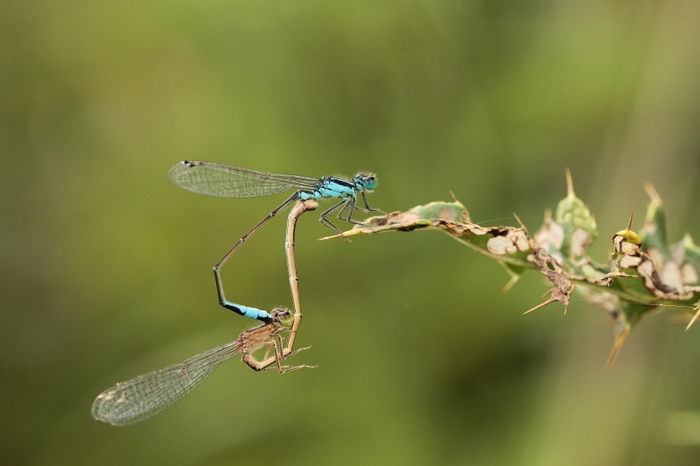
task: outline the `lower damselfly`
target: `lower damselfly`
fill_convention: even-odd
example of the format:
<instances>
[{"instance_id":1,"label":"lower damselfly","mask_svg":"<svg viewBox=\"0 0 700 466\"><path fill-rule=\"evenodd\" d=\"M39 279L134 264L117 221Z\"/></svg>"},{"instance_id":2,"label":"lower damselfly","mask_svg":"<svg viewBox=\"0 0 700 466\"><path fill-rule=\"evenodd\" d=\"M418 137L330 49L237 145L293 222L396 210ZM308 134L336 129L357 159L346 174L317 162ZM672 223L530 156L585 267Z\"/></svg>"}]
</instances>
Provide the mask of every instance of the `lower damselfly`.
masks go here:
<instances>
[{"instance_id":1,"label":"lower damselfly","mask_svg":"<svg viewBox=\"0 0 700 466\"><path fill-rule=\"evenodd\" d=\"M293 298L294 312L280 308L273 309L270 313L264 312L270 316L268 321L257 327L245 331L234 341L206 351L192 357L181 363L168 366L117 384L99 395L95 400L92 407L92 414L95 419L117 426L136 423L150 418L188 394L200 384L222 363L238 354L242 354L242 361L257 371L276 368L281 374L301 368L311 368L316 366L301 365L293 366L282 365L280 362L307 348L293 349L294 343L302 317L300 304L294 248L296 223L299 216L306 212L318 208L315 201L299 201L289 213L285 243L291 292ZM265 352L262 360L255 358L254 353L265 348ZM285 334L288 340L284 343Z\"/></svg>"},{"instance_id":2,"label":"lower damselfly","mask_svg":"<svg viewBox=\"0 0 700 466\"><path fill-rule=\"evenodd\" d=\"M148 419L187 395L199 385L223 362L239 354L243 355L242 360L255 370L265 370L264 362L256 359L253 355L259 349L266 348L266 359L271 347L275 352L275 359L278 371L282 373L308 366L282 366L280 362L282 358L282 334L290 330L282 323L291 319L291 311L279 308L271 311L271 318L269 322L244 332L234 341L198 354L178 364L174 364L136 377L127 381L119 383L98 395L92 406L92 414L95 419L114 425L128 425Z\"/></svg>"}]
</instances>

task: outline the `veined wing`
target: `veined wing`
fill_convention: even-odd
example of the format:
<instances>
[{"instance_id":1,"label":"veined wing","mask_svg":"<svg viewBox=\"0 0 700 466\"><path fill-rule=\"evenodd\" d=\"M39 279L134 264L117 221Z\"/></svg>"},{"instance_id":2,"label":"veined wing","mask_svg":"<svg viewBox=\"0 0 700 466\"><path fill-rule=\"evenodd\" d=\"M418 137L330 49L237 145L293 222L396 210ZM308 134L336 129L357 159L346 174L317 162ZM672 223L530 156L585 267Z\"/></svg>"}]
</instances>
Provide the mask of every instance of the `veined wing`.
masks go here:
<instances>
[{"instance_id":1,"label":"veined wing","mask_svg":"<svg viewBox=\"0 0 700 466\"><path fill-rule=\"evenodd\" d=\"M268 173L245 168L210 162L194 161L183 161L172 167L169 172L169 177L172 182L184 189L197 193L216 197L237 198L244 198L263 197L294 189L313 189L318 183L318 179L304 176L285 174Z\"/></svg>"},{"instance_id":2,"label":"veined wing","mask_svg":"<svg viewBox=\"0 0 700 466\"><path fill-rule=\"evenodd\" d=\"M221 363L239 353L242 345L239 339L209 350L192 357L181 363L168 366L117 384L99 395L92 405L92 414L95 419L114 425L126 425L142 421L156 414L188 394L207 378Z\"/></svg>"}]
</instances>

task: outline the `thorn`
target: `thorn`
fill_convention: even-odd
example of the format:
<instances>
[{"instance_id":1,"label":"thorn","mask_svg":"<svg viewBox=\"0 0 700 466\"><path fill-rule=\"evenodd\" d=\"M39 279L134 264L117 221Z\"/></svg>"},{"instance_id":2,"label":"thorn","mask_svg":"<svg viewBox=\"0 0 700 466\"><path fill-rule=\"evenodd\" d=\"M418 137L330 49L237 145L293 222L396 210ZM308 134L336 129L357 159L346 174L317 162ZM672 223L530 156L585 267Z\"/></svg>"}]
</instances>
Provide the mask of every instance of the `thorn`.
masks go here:
<instances>
[{"instance_id":1,"label":"thorn","mask_svg":"<svg viewBox=\"0 0 700 466\"><path fill-rule=\"evenodd\" d=\"M547 208L545 211L544 216L544 223L545 225L551 222L552 220L552 213L551 209Z\"/></svg>"},{"instance_id":2,"label":"thorn","mask_svg":"<svg viewBox=\"0 0 700 466\"><path fill-rule=\"evenodd\" d=\"M330 236L319 238L316 239L316 241L322 241L339 238L344 238L344 236L341 232L341 234L338 234Z\"/></svg>"},{"instance_id":3,"label":"thorn","mask_svg":"<svg viewBox=\"0 0 700 466\"><path fill-rule=\"evenodd\" d=\"M519 223L521 228L529 235L529 233L526 227L518 216L517 214L513 213L513 214L515 218L518 222Z\"/></svg>"},{"instance_id":4,"label":"thorn","mask_svg":"<svg viewBox=\"0 0 700 466\"><path fill-rule=\"evenodd\" d=\"M624 343L630 332L630 327L626 327L625 330L616 337L612 350L606 363L606 369L610 370L612 367L618 355L623 343Z\"/></svg>"},{"instance_id":5,"label":"thorn","mask_svg":"<svg viewBox=\"0 0 700 466\"><path fill-rule=\"evenodd\" d=\"M528 310L521 314L521 315L525 315L530 313L547 305L558 300L551 298L544 302Z\"/></svg>"},{"instance_id":6,"label":"thorn","mask_svg":"<svg viewBox=\"0 0 700 466\"><path fill-rule=\"evenodd\" d=\"M643 185L645 189L645 190L652 201L660 204L662 201L658 193L654 187L651 183L647 181Z\"/></svg>"},{"instance_id":7,"label":"thorn","mask_svg":"<svg viewBox=\"0 0 700 466\"><path fill-rule=\"evenodd\" d=\"M511 278L502 290L502 293L507 293L518 280L519 280L520 276L516 275L512 275Z\"/></svg>"},{"instance_id":8,"label":"thorn","mask_svg":"<svg viewBox=\"0 0 700 466\"><path fill-rule=\"evenodd\" d=\"M688 324L685 330L686 331L688 331L691 326L696 320L700 315L700 304L693 309L697 311L691 320Z\"/></svg>"},{"instance_id":9,"label":"thorn","mask_svg":"<svg viewBox=\"0 0 700 466\"><path fill-rule=\"evenodd\" d=\"M575 197L571 172L570 171L568 167L565 170L567 185L568 196L571 197Z\"/></svg>"}]
</instances>

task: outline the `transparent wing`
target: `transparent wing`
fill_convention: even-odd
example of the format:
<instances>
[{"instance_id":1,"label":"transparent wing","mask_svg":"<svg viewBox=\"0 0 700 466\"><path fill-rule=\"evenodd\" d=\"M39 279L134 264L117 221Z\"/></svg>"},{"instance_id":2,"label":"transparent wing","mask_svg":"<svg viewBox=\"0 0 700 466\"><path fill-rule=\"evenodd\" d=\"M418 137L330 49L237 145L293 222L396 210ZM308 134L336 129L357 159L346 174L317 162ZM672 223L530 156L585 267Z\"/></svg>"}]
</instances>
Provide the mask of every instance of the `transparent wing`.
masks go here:
<instances>
[{"instance_id":1,"label":"transparent wing","mask_svg":"<svg viewBox=\"0 0 700 466\"><path fill-rule=\"evenodd\" d=\"M126 425L142 421L156 414L191 392L195 388L213 372L219 364L239 353L241 346L240 341L236 340L196 355L179 364L174 364L161 369L144 374L127 381L118 384L100 394L93 403L92 414L95 419L114 425Z\"/></svg>"},{"instance_id":2,"label":"transparent wing","mask_svg":"<svg viewBox=\"0 0 700 466\"><path fill-rule=\"evenodd\" d=\"M216 197L237 198L248 198L269 196L292 189L313 189L319 181L318 179L296 175L269 173L211 162L193 161L185 161L177 164L170 169L169 176L172 182L184 189L197 193Z\"/></svg>"}]
</instances>

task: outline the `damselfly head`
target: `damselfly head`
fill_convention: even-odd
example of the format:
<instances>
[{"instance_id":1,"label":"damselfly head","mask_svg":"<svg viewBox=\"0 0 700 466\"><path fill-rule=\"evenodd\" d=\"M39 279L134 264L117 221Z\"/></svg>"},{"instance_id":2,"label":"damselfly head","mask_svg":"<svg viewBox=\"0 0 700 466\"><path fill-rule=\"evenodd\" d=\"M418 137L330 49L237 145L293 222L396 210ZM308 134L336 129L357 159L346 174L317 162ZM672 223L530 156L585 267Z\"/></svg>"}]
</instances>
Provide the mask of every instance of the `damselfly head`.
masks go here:
<instances>
[{"instance_id":1,"label":"damselfly head","mask_svg":"<svg viewBox=\"0 0 700 466\"><path fill-rule=\"evenodd\" d=\"M281 308L276 308L271 311L271 314L274 321L285 323L294 317L289 309Z\"/></svg>"},{"instance_id":2,"label":"damselfly head","mask_svg":"<svg viewBox=\"0 0 700 466\"><path fill-rule=\"evenodd\" d=\"M359 184L365 189L369 191L374 190L377 185L377 180L376 176L372 173L365 174L363 173L359 173L354 177L354 181Z\"/></svg>"}]
</instances>

